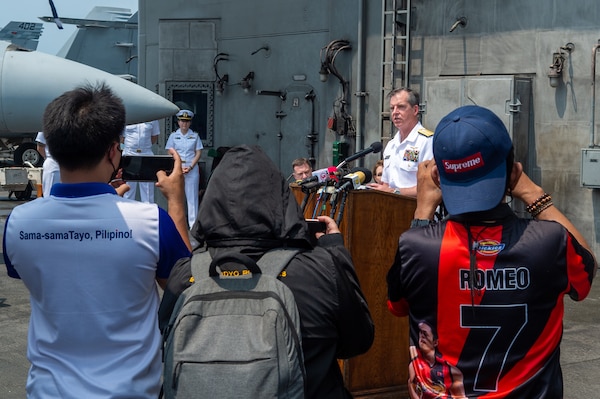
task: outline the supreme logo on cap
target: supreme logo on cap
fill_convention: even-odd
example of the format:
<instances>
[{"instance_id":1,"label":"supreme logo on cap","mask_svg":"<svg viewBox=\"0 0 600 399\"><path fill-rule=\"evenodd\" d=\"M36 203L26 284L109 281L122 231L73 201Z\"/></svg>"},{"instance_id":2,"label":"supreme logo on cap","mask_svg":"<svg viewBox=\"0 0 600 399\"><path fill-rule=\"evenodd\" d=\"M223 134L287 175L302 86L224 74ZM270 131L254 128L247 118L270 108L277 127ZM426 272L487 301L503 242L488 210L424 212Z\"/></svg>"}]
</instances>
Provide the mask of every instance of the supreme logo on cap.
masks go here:
<instances>
[{"instance_id":1,"label":"supreme logo on cap","mask_svg":"<svg viewBox=\"0 0 600 399\"><path fill-rule=\"evenodd\" d=\"M458 160L443 160L444 169L446 173L451 174L462 173L471 171L479 168L484 166L484 161L480 151L479 152L468 157Z\"/></svg>"}]
</instances>

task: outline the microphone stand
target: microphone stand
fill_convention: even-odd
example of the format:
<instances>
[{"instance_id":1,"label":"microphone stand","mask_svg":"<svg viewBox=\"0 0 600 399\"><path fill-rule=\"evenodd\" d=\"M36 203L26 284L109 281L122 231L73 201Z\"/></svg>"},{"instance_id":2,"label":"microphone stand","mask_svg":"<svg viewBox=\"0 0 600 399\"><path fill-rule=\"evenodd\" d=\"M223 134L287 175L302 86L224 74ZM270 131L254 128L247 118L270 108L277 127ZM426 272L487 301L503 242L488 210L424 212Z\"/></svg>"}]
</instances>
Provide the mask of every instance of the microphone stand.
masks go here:
<instances>
[{"instance_id":1,"label":"microphone stand","mask_svg":"<svg viewBox=\"0 0 600 399\"><path fill-rule=\"evenodd\" d=\"M301 185L301 189L305 194L305 195L301 204L301 207L303 214L308 203L308 201L312 193L315 192L317 187L319 187L320 183L314 184L309 183L305 185Z\"/></svg>"},{"instance_id":2,"label":"microphone stand","mask_svg":"<svg viewBox=\"0 0 600 399\"><path fill-rule=\"evenodd\" d=\"M332 196L330 202L330 216L333 220L336 211L337 205L337 198L338 194L336 191Z\"/></svg>"},{"instance_id":3,"label":"microphone stand","mask_svg":"<svg viewBox=\"0 0 600 399\"><path fill-rule=\"evenodd\" d=\"M324 188L325 194L323 198L323 203L319 212L319 215L323 215L326 209L326 205L328 201L329 198L334 194L335 194L335 189L334 185L328 185Z\"/></svg>"},{"instance_id":4,"label":"microphone stand","mask_svg":"<svg viewBox=\"0 0 600 399\"><path fill-rule=\"evenodd\" d=\"M301 209L303 214L307 205L312 192L309 190L307 190L301 204Z\"/></svg>"},{"instance_id":5,"label":"microphone stand","mask_svg":"<svg viewBox=\"0 0 600 399\"><path fill-rule=\"evenodd\" d=\"M348 193L348 190L344 190L342 194L342 197L340 207L336 221L336 223L339 227L340 225L343 214L345 206Z\"/></svg>"},{"instance_id":6,"label":"microphone stand","mask_svg":"<svg viewBox=\"0 0 600 399\"><path fill-rule=\"evenodd\" d=\"M323 187L318 190L319 197L318 195L313 212L312 219L316 218L318 209L320 208L320 204L322 199L323 199L323 194L325 190L325 187Z\"/></svg>"}]
</instances>

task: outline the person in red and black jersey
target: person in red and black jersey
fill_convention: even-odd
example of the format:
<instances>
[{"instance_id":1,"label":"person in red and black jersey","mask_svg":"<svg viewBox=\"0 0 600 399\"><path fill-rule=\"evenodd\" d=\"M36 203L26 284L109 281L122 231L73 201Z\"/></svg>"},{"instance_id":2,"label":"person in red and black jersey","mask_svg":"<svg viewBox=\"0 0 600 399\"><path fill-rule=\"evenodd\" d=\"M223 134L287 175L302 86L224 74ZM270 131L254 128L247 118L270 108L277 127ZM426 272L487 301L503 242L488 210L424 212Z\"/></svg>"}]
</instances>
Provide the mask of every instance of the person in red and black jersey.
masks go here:
<instances>
[{"instance_id":1,"label":"person in red and black jersey","mask_svg":"<svg viewBox=\"0 0 600 399\"><path fill-rule=\"evenodd\" d=\"M433 150L435 159L421 163L418 170L417 205L412 226L429 226L413 228L401 235L394 262L388 273L388 309L397 316L409 316L411 342L418 342L420 321L425 320L438 335L437 348L447 362L462 372L464 396L441 393L439 398L523 399L557 399L563 396L562 374L559 361L559 346L562 335L563 299L565 294L577 301L583 300L589 293L597 265L589 245L578 230L554 205L551 196L524 174L522 164L515 162L511 139L502 121L489 110L476 106L466 106L457 109L442 119L434 133ZM507 195L524 203L532 218L518 218L505 201ZM434 212L442 199L450 215L444 221L432 223Z\"/></svg>"}]
</instances>

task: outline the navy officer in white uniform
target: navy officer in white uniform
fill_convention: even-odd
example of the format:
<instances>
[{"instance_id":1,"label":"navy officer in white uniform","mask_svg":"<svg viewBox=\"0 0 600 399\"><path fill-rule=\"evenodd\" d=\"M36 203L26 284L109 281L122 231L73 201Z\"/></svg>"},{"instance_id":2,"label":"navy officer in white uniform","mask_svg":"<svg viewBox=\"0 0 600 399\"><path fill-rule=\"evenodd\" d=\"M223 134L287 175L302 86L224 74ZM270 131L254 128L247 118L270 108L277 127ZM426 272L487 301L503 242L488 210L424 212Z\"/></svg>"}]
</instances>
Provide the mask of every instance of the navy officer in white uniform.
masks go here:
<instances>
[{"instance_id":1,"label":"navy officer in white uniform","mask_svg":"<svg viewBox=\"0 0 600 399\"><path fill-rule=\"evenodd\" d=\"M419 163L433 158L433 132L423 127L419 120L419 97L418 93L408 88L394 89L389 95L390 101L390 114L393 124L398 130L393 139L386 145L383 155L384 166L380 184L370 182L369 187L393 193L416 197L417 171Z\"/></svg>"},{"instance_id":2,"label":"navy officer in white uniform","mask_svg":"<svg viewBox=\"0 0 600 399\"><path fill-rule=\"evenodd\" d=\"M170 134L165 147L167 150L174 149L180 156L182 163L182 168L185 180L185 191L187 202L187 212L189 228L191 229L196 220L199 203L199 172L197 165L201 156L201 152L203 145L199 134L190 129L191 121L194 116L193 112L189 110L181 110L177 114L179 129Z\"/></svg>"}]
</instances>

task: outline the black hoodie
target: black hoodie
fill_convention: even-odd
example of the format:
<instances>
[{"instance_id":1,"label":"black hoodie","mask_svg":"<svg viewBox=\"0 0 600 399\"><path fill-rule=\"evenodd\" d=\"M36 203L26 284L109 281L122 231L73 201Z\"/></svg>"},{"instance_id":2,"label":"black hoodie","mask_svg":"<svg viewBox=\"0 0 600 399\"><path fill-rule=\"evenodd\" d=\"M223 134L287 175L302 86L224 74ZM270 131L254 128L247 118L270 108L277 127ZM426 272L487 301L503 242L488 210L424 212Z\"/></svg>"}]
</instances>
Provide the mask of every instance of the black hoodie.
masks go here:
<instances>
[{"instance_id":1,"label":"black hoodie","mask_svg":"<svg viewBox=\"0 0 600 399\"><path fill-rule=\"evenodd\" d=\"M317 247L312 248L306 223L299 207L280 171L260 148L241 145L230 149L213 172L200 206L198 219L192 233L202 247L206 244L213 257L221 251L234 250L258 259L268 249L287 246L305 248L289 264L282 280L293 292L301 318L302 343L307 375L307 398L347 398L351 395L345 390L337 359L346 359L366 352L373 342L374 327L365 298L361 291L350 255L343 245L342 234L328 234L319 239ZM184 259L173 269L160 309L161 327L166 324L179 293L188 286L191 273L189 259Z\"/></svg>"}]
</instances>

